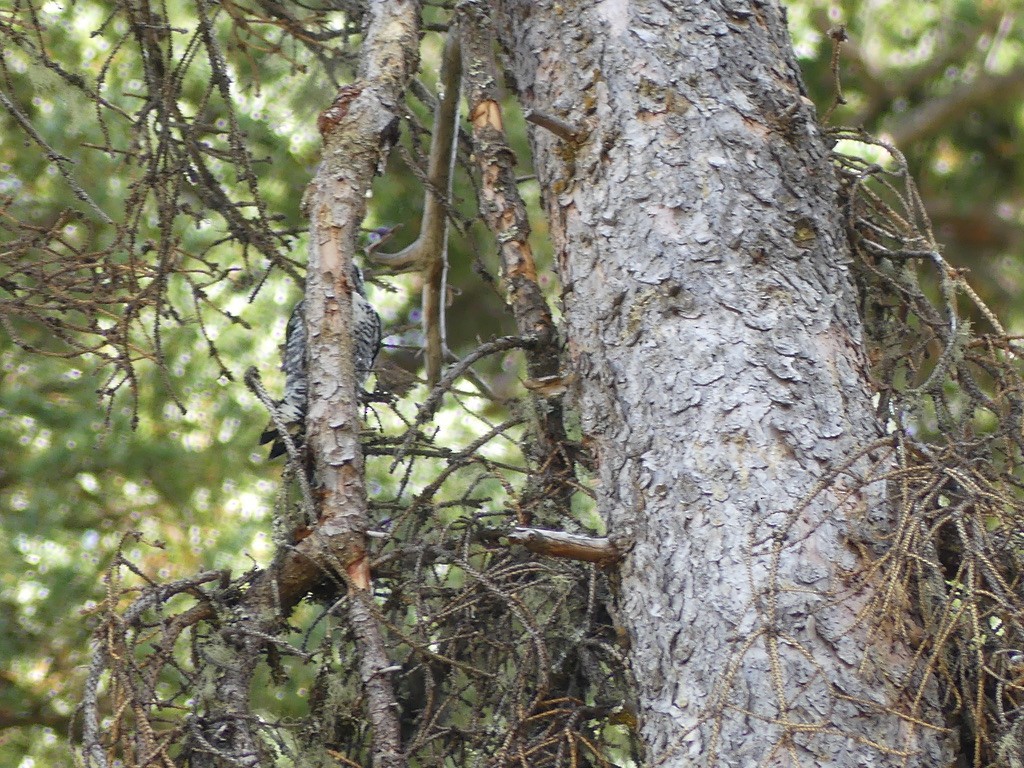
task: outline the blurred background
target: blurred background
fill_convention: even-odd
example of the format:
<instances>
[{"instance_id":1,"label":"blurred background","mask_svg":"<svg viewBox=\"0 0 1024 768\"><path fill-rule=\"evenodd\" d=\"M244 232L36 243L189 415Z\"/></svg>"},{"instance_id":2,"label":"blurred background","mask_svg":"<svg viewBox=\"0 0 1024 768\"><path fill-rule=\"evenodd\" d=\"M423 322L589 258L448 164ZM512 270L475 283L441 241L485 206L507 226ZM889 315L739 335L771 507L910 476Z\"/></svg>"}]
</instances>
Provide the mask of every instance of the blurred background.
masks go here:
<instances>
[{"instance_id":1,"label":"blurred background","mask_svg":"<svg viewBox=\"0 0 1024 768\"><path fill-rule=\"evenodd\" d=\"M241 382L242 371L255 364L274 393L282 386L276 362L288 314L300 291L293 275L257 249L226 242L224 222L205 212L202 194L178 188L179 218L164 220L141 179L175 170L134 162L144 149L121 113L137 113L151 60L116 2L83 2L18 3L0 16L0 252L16 253L36 231L41 261L55 272L30 274L0 259L0 576L0 764L23 767L71 764L67 736L89 658L90 608L104 597L103 575L125 535L139 531L145 541L128 541L125 554L156 578L172 578L206 568L246 569L272 555L270 520L281 472L256 445L267 414ZM786 2L795 49L819 115L826 115L836 96L829 31L842 24L848 36L838 60L845 103L831 111L831 124L861 126L895 144L907 156L946 257L962 269L1012 334L1024 328L1020 289L1024 258L1024 169L1019 144L1024 112L1024 3L1007 0L880 0L840 2ZM179 107L214 147L228 131L245 135L252 172L213 154L206 167L226 189L259 187L260 216L272 223L278 249L300 269L306 258L300 197L316 166L320 142L315 118L349 73L350 58L330 58L284 24L260 24L260 15L241 4L224 3L211 20L233 78L230 113L205 90L210 67L183 43ZM195 259L195 277L169 285L170 306L140 305L140 322L111 345L101 332L119 326L114 303L72 343L61 335L76 322L67 304L39 314L3 311L30 279L41 280L106 253L96 280L115 280L117 257L126 265L169 232L178 245L160 259ZM493 246L476 216L473 184L462 166L456 175L456 226L452 233L448 340L456 355L494 334L513 332L501 295ZM423 154L431 118L428 106L413 98L401 143L375 187L366 227L402 223L389 248L405 246L418 232ZM390 387L409 387L418 369L418 287L414 275L370 285L390 335L382 362ZM554 303L559 295L531 173L523 120L510 101L507 124L519 157L544 287ZM316 15L315 25L357 45L359 19L354 2L352 11ZM487 384L499 395L521 391L518 357L496 359ZM128 203L138 212L129 238L102 224L94 206L116 218ZM431 33L424 40L423 86L431 94L440 40ZM167 0L167 14L186 30L195 27L191 0ZM67 82L77 74L108 102L100 109ZM141 294L162 278L159 270L132 288Z\"/></svg>"}]
</instances>

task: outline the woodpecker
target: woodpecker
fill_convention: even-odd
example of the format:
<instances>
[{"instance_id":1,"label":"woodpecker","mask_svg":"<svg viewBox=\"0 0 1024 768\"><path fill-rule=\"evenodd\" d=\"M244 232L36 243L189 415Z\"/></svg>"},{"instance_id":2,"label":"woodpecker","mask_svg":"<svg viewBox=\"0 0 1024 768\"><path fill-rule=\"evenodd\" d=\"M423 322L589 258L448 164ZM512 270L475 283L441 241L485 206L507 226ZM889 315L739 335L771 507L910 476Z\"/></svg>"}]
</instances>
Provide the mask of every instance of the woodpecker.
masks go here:
<instances>
[{"instance_id":1,"label":"woodpecker","mask_svg":"<svg viewBox=\"0 0 1024 768\"><path fill-rule=\"evenodd\" d=\"M308 385L306 361L307 347L303 299L295 305L287 325L285 345L281 368L285 375L284 397L277 404L277 412L293 437L300 442L304 433L308 394ZM380 317L366 297L362 271L353 263L352 270L352 317L353 351L356 386L361 389L372 368L381 344L382 333ZM261 445L273 441L269 457L273 459L286 453L286 448L275 426L272 422L263 433L259 441Z\"/></svg>"}]
</instances>

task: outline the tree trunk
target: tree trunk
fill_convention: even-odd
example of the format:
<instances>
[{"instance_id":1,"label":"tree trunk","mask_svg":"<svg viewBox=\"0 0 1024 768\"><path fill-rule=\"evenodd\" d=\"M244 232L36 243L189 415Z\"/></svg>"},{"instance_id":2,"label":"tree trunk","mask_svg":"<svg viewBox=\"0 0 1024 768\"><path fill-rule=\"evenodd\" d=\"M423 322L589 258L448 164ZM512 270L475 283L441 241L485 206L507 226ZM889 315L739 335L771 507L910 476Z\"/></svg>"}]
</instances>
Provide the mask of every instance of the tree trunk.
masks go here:
<instances>
[{"instance_id":1,"label":"tree trunk","mask_svg":"<svg viewBox=\"0 0 1024 768\"><path fill-rule=\"evenodd\" d=\"M631 639L640 726L649 765L946 765L952 761L954 739L921 723L941 724L936 687L911 676L914 652L901 638L873 635L860 611L867 598L850 577L865 565L850 542L863 515L886 519L883 483L862 486L869 459L855 461L837 478L829 474L881 435L873 413L845 235L840 224L834 172L794 60L782 10L770 2L598 3L569 11L561 3L506 0L499 26L523 105L568 121L584 132L576 142L534 129L535 161L558 255L570 364L579 376L578 402L584 434L599 463L599 502L611 534L631 547L620 568L616 611Z\"/></svg>"}]
</instances>

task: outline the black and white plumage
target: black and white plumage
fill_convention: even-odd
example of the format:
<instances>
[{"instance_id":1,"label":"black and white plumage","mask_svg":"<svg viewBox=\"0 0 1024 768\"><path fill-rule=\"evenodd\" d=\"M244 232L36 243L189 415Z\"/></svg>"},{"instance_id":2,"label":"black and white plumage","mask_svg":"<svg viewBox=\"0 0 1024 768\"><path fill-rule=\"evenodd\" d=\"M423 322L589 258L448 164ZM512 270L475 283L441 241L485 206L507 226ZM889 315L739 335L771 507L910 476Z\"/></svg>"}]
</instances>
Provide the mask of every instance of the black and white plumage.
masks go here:
<instances>
[{"instance_id":1,"label":"black and white plumage","mask_svg":"<svg viewBox=\"0 0 1024 768\"><path fill-rule=\"evenodd\" d=\"M277 403L277 413L293 437L300 441L303 434L308 398L307 357L307 343L305 327L304 300L300 300L295 306L287 324L285 345L281 368L285 375L284 397ZM372 368L381 344L382 330L380 317L366 297L361 269L352 265L352 317L354 365L356 384L361 389ZM260 445L273 441L269 456L270 460L286 453L286 448L275 425L271 423L261 436Z\"/></svg>"}]
</instances>

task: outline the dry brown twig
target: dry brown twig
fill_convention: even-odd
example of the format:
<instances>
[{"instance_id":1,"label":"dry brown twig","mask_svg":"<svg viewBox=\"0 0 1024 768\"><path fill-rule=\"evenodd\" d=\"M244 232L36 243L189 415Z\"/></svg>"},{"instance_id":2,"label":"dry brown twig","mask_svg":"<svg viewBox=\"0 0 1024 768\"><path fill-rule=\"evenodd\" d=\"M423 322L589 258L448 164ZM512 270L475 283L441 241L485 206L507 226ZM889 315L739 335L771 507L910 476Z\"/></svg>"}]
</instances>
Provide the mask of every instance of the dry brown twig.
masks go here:
<instances>
[{"instance_id":1,"label":"dry brown twig","mask_svg":"<svg viewBox=\"0 0 1024 768\"><path fill-rule=\"evenodd\" d=\"M887 451L876 452L876 470L864 482L885 482L894 509L883 530L866 520L862 533L871 565L862 576L874 595L863 610L865 618L874 617L877 638L883 643L891 620L913 603L921 626L902 626L897 630L919 647L919 669L905 679L923 687L935 677L955 695L965 722L964 739L976 766L986 765L1011 749L1024 702L1006 662L1024 647L1024 605L1017 587L1024 573L1019 532L1024 526L1024 505L1019 501L1024 455L1024 385L1020 356L997 319L957 271L943 259L903 156L893 147L856 130L834 130L833 137L886 152L889 160L872 164L853 154L836 154L849 233L854 249L875 384L879 391L879 417L890 425ZM962 303L989 328L976 332L958 304ZM924 287L929 278L938 290Z\"/></svg>"}]
</instances>

